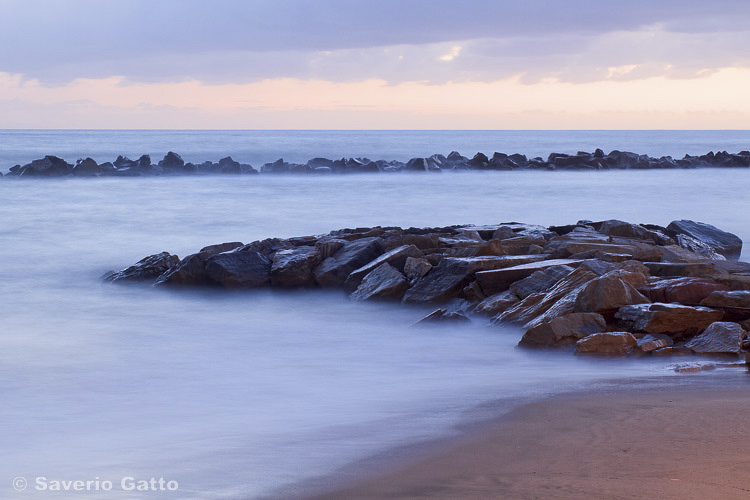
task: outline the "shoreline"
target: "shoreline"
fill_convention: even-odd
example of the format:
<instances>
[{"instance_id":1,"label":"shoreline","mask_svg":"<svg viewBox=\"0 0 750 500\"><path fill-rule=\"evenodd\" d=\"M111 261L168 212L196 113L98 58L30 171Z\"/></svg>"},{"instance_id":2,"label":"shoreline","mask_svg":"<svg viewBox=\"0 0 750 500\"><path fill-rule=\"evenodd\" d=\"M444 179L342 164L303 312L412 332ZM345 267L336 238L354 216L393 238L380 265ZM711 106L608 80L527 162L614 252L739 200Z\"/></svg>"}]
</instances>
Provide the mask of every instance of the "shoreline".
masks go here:
<instances>
[{"instance_id":1,"label":"shoreline","mask_svg":"<svg viewBox=\"0 0 750 500\"><path fill-rule=\"evenodd\" d=\"M555 395L530 402L523 402L509 411L488 419L464 422L456 427L456 434L403 446L352 464L325 477L312 479L280 490L272 497L293 500L340 500L356 498L362 500L429 498L433 499L468 500L507 498L582 499L620 498L745 499L750 491L750 481L744 472L749 462L743 432L750 409L750 386L739 373L619 382L607 386Z\"/></svg>"}]
</instances>

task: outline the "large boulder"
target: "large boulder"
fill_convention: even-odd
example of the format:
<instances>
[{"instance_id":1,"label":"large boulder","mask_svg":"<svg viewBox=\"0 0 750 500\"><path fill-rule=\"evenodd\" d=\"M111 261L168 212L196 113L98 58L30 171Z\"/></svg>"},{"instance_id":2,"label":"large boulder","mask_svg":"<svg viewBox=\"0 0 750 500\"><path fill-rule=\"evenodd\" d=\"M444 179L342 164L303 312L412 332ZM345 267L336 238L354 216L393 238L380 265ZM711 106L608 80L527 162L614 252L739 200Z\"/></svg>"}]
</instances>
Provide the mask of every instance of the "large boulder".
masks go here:
<instances>
[{"instance_id":1,"label":"large boulder","mask_svg":"<svg viewBox=\"0 0 750 500\"><path fill-rule=\"evenodd\" d=\"M699 305L703 299L707 297L715 291L719 291L730 290L727 286L718 283L711 279L705 278L681 277L679 278L663 279L639 286L637 290L653 302L680 303L686 305Z\"/></svg>"},{"instance_id":2,"label":"large boulder","mask_svg":"<svg viewBox=\"0 0 750 500\"><path fill-rule=\"evenodd\" d=\"M518 303L521 300L513 292L508 290L491 296L484 299L475 307L475 312L488 315L489 316L495 316L503 312Z\"/></svg>"},{"instance_id":3,"label":"large boulder","mask_svg":"<svg viewBox=\"0 0 750 500\"><path fill-rule=\"evenodd\" d=\"M158 166L169 169L174 169L181 168L186 164L179 154L170 151L164 156L163 160L159 161Z\"/></svg>"},{"instance_id":4,"label":"large boulder","mask_svg":"<svg viewBox=\"0 0 750 500\"><path fill-rule=\"evenodd\" d=\"M112 272L105 275L103 279L109 282L132 281L142 281L154 279L178 265L180 261L178 256L166 252L163 252L143 258L135 264L119 272Z\"/></svg>"},{"instance_id":5,"label":"large boulder","mask_svg":"<svg viewBox=\"0 0 750 500\"><path fill-rule=\"evenodd\" d=\"M672 221L667 227L675 236L684 235L704 243L728 259L734 260L738 260L741 254L742 246L742 240L737 236L733 234L719 229L709 224L687 220Z\"/></svg>"},{"instance_id":6,"label":"large boulder","mask_svg":"<svg viewBox=\"0 0 750 500\"><path fill-rule=\"evenodd\" d=\"M709 307L737 309L744 309L750 312L750 290L744 290L726 291L718 290L711 293L701 301L701 305Z\"/></svg>"},{"instance_id":7,"label":"large boulder","mask_svg":"<svg viewBox=\"0 0 750 500\"><path fill-rule=\"evenodd\" d=\"M345 290L350 293L357 289L363 278L377 267L384 263L388 263L400 272L405 270L404 269L407 258L421 258L425 255L414 245L403 245L384 253L378 257L361 267L351 272L344 283Z\"/></svg>"},{"instance_id":8,"label":"large boulder","mask_svg":"<svg viewBox=\"0 0 750 500\"><path fill-rule=\"evenodd\" d=\"M601 332L606 329L606 321L600 314L592 313L571 313L551 319L527 330L520 341L518 346L533 347L556 347L573 345L579 340L594 333Z\"/></svg>"},{"instance_id":9,"label":"large boulder","mask_svg":"<svg viewBox=\"0 0 750 500\"><path fill-rule=\"evenodd\" d=\"M650 303L649 299L637 291L630 283L625 280L622 271L614 271L591 281L584 286L577 295L574 308L575 312L595 312L603 314L613 313L621 307L626 305ZM644 280L643 275L639 276Z\"/></svg>"},{"instance_id":10,"label":"large boulder","mask_svg":"<svg viewBox=\"0 0 750 500\"><path fill-rule=\"evenodd\" d=\"M69 164L59 157L48 155L41 159L35 160L25 166L21 167L19 175L22 176L31 176L54 177L70 175L73 170L73 166Z\"/></svg>"},{"instance_id":11,"label":"large boulder","mask_svg":"<svg viewBox=\"0 0 750 500\"><path fill-rule=\"evenodd\" d=\"M180 261L177 265L160 275L155 282L154 286L191 286L208 284L212 282L205 269L206 261L211 256L236 249L243 246L243 242L227 242L219 244L213 245L202 248L199 252L189 255Z\"/></svg>"},{"instance_id":12,"label":"large boulder","mask_svg":"<svg viewBox=\"0 0 750 500\"><path fill-rule=\"evenodd\" d=\"M320 286L327 287L341 286L349 275L353 271L365 265L381 255L382 251L382 239L378 237L365 237L352 241L348 241L337 251L331 256L325 259L314 271L316 281Z\"/></svg>"},{"instance_id":13,"label":"large boulder","mask_svg":"<svg viewBox=\"0 0 750 500\"><path fill-rule=\"evenodd\" d=\"M539 293L548 290L554 285L573 271L573 267L565 265L554 265L535 272L525 278L515 282L510 285L509 290L516 296L522 299L534 293Z\"/></svg>"},{"instance_id":14,"label":"large boulder","mask_svg":"<svg viewBox=\"0 0 750 500\"><path fill-rule=\"evenodd\" d=\"M711 323L703 333L686 343L684 347L692 349L695 353L739 353L742 348L742 342L747 333L741 328L739 324L731 322L717 322Z\"/></svg>"},{"instance_id":15,"label":"large boulder","mask_svg":"<svg viewBox=\"0 0 750 500\"><path fill-rule=\"evenodd\" d=\"M102 168L98 165L96 161L89 157L85 159L79 160L73 168L72 173L77 176L96 176L102 174L103 172Z\"/></svg>"},{"instance_id":16,"label":"large boulder","mask_svg":"<svg viewBox=\"0 0 750 500\"><path fill-rule=\"evenodd\" d=\"M264 286L270 284L270 274L272 262L265 255L253 250L233 250L233 251L216 254L206 260L205 271L211 280L227 288L252 288Z\"/></svg>"},{"instance_id":17,"label":"large boulder","mask_svg":"<svg viewBox=\"0 0 750 500\"><path fill-rule=\"evenodd\" d=\"M273 258L270 274L270 281L272 286L291 287L307 287L315 285L314 269L320 264L322 260L320 252L315 246L301 246L291 249L282 249L275 252Z\"/></svg>"},{"instance_id":18,"label":"large boulder","mask_svg":"<svg viewBox=\"0 0 750 500\"><path fill-rule=\"evenodd\" d=\"M637 347L637 341L631 333L627 332L603 332L590 335L576 342L575 349L575 354L589 354L611 356L620 356L629 354L633 349Z\"/></svg>"},{"instance_id":19,"label":"large boulder","mask_svg":"<svg viewBox=\"0 0 750 500\"><path fill-rule=\"evenodd\" d=\"M687 331L702 331L713 322L721 320L724 314L720 311L701 306L694 307L671 303L653 303L649 304L628 305L619 309L615 316L634 331L639 331L647 333L679 333Z\"/></svg>"},{"instance_id":20,"label":"large boulder","mask_svg":"<svg viewBox=\"0 0 750 500\"><path fill-rule=\"evenodd\" d=\"M405 276L397 269L391 265L384 262L370 272L363 278L355 291L349 295L354 301L362 301L372 299L401 299L409 284Z\"/></svg>"},{"instance_id":21,"label":"large boulder","mask_svg":"<svg viewBox=\"0 0 750 500\"><path fill-rule=\"evenodd\" d=\"M403 271L406 276L411 282L415 282L429 272L433 267L427 259L421 258L407 257L405 261Z\"/></svg>"}]
</instances>

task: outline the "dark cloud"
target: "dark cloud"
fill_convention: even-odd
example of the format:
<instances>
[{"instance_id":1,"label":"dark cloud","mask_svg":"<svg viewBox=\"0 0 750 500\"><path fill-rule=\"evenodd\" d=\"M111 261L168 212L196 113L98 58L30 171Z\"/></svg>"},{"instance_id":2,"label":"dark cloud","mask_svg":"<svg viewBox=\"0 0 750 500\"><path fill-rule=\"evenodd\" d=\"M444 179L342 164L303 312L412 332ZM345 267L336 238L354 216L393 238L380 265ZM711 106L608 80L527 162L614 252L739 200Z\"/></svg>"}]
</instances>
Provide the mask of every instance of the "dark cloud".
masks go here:
<instances>
[{"instance_id":1,"label":"dark cloud","mask_svg":"<svg viewBox=\"0 0 750 500\"><path fill-rule=\"evenodd\" d=\"M20 74L52 84L77 78L123 75L132 81L200 79L211 82L241 82L278 77L323 78L333 80L380 78L390 81L423 80L434 82L469 79L488 80L525 72L527 79L557 76L575 81L601 77L612 66L636 64L653 71L671 66L688 72L747 61L750 32L736 21L750 18L750 3L745 0L637 0L609 2L598 0L379 0L253 0L105 1L97 0L0 0L0 46L0 71ZM448 62L439 58L454 46L462 47L459 56Z\"/></svg>"}]
</instances>

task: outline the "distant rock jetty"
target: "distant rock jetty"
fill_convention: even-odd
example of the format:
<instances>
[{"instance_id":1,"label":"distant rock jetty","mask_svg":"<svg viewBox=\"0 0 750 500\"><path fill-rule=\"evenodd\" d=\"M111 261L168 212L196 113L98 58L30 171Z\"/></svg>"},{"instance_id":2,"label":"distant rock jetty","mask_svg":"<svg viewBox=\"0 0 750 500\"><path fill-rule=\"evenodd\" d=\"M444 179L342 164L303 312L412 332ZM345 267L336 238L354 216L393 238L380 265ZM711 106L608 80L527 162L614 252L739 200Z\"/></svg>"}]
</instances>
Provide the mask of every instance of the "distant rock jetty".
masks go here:
<instances>
[{"instance_id":1,"label":"distant rock jetty","mask_svg":"<svg viewBox=\"0 0 750 500\"><path fill-rule=\"evenodd\" d=\"M314 158L303 164L286 162L282 159L262 165L259 170L248 164L239 163L228 156L215 163L208 161L198 164L185 162L178 153L170 152L155 165L149 155L143 155L136 161L120 155L114 162L98 163L91 158L80 159L73 165L55 156L46 156L25 165L15 165L4 175L12 177L71 177L193 175L228 174L335 174L401 172L484 171L491 170L613 170L636 169L677 169L711 167L750 168L750 150L732 154L725 151L697 156L685 155L681 160L667 156L658 158L615 150L606 155L600 148L591 153L580 152L574 155L552 153L545 159L538 157L530 159L521 154L494 153L491 158L479 152L470 159L454 151L447 155L437 154L427 157L413 158L407 162L379 160L374 161L367 158L343 158L335 160L324 158Z\"/></svg>"},{"instance_id":2,"label":"distant rock jetty","mask_svg":"<svg viewBox=\"0 0 750 500\"><path fill-rule=\"evenodd\" d=\"M148 256L129 268L103 276L106 282L147 282L159 287L209 287L233 289L274 288L340 288L356 301L387 300L413 304L436 304L440 307L422 321L467 321L479 315L490 317L493 324L519 324L525 332L519 345L526 347L569 348L580 354L681 356L695 354L744 356L750 346L750 263L738 262L743 242L736 236L708 224L686 220L674 221L665 227L608 220L549 227L517 223L477 226L470 225L429 228L376 227L337 230L324 235L210 245L182 259L165 252Z\"/></svg>"}]
</instances>

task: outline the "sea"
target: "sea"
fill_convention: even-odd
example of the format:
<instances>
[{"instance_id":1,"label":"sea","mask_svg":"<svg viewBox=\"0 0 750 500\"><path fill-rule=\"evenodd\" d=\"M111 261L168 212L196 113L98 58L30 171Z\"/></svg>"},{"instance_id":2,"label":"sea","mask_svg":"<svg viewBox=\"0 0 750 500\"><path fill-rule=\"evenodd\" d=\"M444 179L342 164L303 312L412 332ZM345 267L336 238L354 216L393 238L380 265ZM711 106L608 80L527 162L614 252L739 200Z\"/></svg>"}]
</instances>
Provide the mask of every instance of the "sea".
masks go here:
<instances>
[{"instance_id":1,"label":"sea","mask_svg":"<svg viewBox=\"0 0 750 500\"><path fill-rule=\"evenodd\" d=\"M433 309L390 303L352 303L344 293L325 291L181 291L103 284L100 276L162 250L185 256L209 244L326 233L338 228L382 225L425 226L518 222L551 225L612 218L665 225L678 218L707 222L750 241L748 168L687 170L552 172L524 171L328 176L247 175L123 178L0 179L0 450L0 499L252 499L303 496L319 485L348 480L363 472L354 465L407 446L457 434L465 423L498 416L525 402L578 391L608 391L617 385L681 387L748 383L745 370L733 366L687 376L675 374L672 358L589 359L562 352L519 351L520 328L493 326L480 317L466 325L412 326ZM72 162L89 156L100 162L149 154L155 162L170 150L195 163L228 156L257 168L278 158L300 163L314 157L401 160L456 150L467 156L498 151L546 157L549 153L620 149L657 156L750 150L749 131L334 131L0 130L0 172L51 153Z\"/></svg>"}]
</instances>

